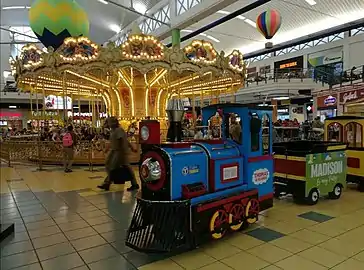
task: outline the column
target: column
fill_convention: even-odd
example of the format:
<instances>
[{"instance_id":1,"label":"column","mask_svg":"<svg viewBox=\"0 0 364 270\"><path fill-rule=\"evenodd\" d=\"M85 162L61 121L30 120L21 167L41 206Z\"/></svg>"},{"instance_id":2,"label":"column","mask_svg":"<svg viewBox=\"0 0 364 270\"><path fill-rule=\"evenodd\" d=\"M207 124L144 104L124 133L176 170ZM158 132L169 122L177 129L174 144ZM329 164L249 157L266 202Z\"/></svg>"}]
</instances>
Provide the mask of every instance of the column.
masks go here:
<instances>
[{"instance_id":1,"label":"column","mask_svg":"<svg viewBox=\"0 0 364 270\"><path fill-rule=\"evenodd\" d=\"M179 48L180 48L180 40L181 42L180 33L180 29L173 29L172 32L172 45L173 47L176 46Z\"/></svg>"},{"instance_id":2,"label":"column","mask_svg":"<svg viewBox=\"0 0 364 270\"><path fill-rule=\"evenodd\" d=\"M278 117L277 109L278 105L278 101L273 99L272 98L271 103L273 108L272 117L272 123L275 123L277 121Z\"/></svg>"}]
</instances>

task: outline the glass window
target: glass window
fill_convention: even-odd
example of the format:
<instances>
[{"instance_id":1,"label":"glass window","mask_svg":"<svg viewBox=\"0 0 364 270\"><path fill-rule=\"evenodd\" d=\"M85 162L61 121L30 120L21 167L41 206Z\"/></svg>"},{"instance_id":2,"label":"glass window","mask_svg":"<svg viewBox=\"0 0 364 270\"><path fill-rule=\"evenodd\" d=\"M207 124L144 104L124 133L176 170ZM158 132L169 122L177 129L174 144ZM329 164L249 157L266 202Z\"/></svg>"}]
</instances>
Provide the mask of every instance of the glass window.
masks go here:
<instances>
[{"instance_id":1,"label":"glass window","mask_svg":"<svg viewBox=\"0 0 364 270\"><path fill-rule=\"evenodd\" d=\"M256 152L260 150L260 132L262 124L262 123L257 114L252 112L250 121L251 141L251 150L252 152Z\"/></svg>"},{"instance_id":2,"label":"glass window","mask_svg":"<svg viewBox=\"0 0 364 270\"><path fill-rule=\"evenodd\" d=\"M362 143L363 137L362 130L363 126L355 122L350 122L345 126L344 133L344 142L348 143L349 145L349 147L362 147L363 145L363 141Z\"/></svg>"},{"instance_id":3,"label":"glass window","mask_svg":"<svg viewBox=\"0 0 364 270\"><path fill-rule=\"evenodd\" d=\"M22 48L27 44L24 44L27 42L37 42L38 38L37 37L29 26L13 26L9 28L10 31L17 32L15 33L9 32L11 39L15 41L16 42L26 42L22 44L15 44L13 45L11 54L15 59L15 57L20 55Z\"/></svg>"},{"instance_id":4,"label":"glass window","mask_svg":"<svg viewBox=\"0 0 364 270\"><path fill-rule=\"evenodd\" d=\"M327 128L328 136L328 140L330 141L339 142L343 142L343 138L342 134L343 132L343 128L341 124L334 122L336 123L331 123Z\"/></svg>"},{"instance_id":5,"label":"glass window","mask_svg":"<svg viewBox=\"0 0 364 270\"><path fill-rule=\"evenodd\" d=\"M263 155L267 155L270 154L270 139L271 133L270 120L269 115L265 114L262 119L262 139L263 151Z\"/></svg>"}]
</instances>

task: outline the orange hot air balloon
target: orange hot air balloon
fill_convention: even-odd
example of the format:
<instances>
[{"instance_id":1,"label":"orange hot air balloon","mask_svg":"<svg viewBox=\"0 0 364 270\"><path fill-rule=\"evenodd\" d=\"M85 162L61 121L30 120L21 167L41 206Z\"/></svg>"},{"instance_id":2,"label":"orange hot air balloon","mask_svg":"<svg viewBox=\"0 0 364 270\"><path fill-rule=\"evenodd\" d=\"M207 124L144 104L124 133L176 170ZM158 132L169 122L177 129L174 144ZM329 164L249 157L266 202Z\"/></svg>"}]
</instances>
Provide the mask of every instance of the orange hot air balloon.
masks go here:
<instances>
[{"instance_id":1,"label":"orange hot air balloon","mask_svg":"<svg viewBox=\"0 0 364 270\"><path fill-rule=\"evenodd\" d=\"M271 9L260 14L257 18L256 22L258 30L259 30L266 39L271 39L276 34L279 29L281 25L282 18L280 14L277 10Z\"/></svg>"}]
</instances>

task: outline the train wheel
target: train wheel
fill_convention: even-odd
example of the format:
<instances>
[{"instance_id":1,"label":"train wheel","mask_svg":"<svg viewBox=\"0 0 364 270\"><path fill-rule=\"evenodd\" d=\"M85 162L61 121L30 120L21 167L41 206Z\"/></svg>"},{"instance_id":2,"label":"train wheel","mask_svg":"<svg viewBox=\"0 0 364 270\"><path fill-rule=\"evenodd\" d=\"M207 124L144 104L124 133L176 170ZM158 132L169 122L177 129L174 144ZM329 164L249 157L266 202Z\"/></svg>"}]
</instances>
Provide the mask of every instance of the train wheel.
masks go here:
<instances>
[{"instance_id":1,"label":"train wheel","mask_svg":"<svg viewBox=\"0 0 364 270\"><path fill-rule=\"evenodd\" d=\"M258 220L259 208L259 201L256 199L251 199L248 203L245 212L245 214L247 218L246 220L248 224L252 224L256 222Z\"/></svg>"},{"instance_id":2,"label":"train wheel","mask_svg":"<svg viewBox=\"0 0 364 270\"><path fill-rule=\"evenodd\" d=\"M309 192L308 198L307 196L306 200L307 204L310 205L314 205L318 203L319 199L319 193L318 189L315 188L313 189Z\"/></svg>"},{"instance_id":3,"label":"train wheel","mask_svg":"<svg viewBox=\"0 0 364 270\"><path fill-rule=\"evenodd\" d=\"M225 234L229 225L228 224L228 214L223 210L219 210L215 212L210 221L210 230L213 239L221 239Z\"/></svg>"},{"instance_id":4,"label":"train wheel","mask_svg":"<svg viewBox=\"0 0 364 270\"><path fill-rule=\"evenodd\" d=\"M236 231L240 230L244 222L244 209L243 205L239 204L235 204L232 208L229 215L229 222L231 230Z\"/></svg>"},{"instance_id":5,"label":"train wheel","mask_svg":"<svg viewBox=\"0 0 364 270\"><path fill-rule=\"evenodd\" d=\"M329 198L335 200L340 198L342 193L342 186L339 184L335 185L335 186L332 192L329 193Z\"/></svg>"}]
</instances>

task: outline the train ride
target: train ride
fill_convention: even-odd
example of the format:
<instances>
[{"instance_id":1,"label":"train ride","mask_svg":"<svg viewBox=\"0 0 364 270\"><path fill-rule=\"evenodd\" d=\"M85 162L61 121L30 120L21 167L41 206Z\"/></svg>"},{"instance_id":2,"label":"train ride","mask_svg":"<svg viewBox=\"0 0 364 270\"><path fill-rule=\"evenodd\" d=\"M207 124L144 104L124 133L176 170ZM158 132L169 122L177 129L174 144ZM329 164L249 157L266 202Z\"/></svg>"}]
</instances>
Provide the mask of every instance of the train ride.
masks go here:
<instances>
[{"instance_id":1,"label":"train ride","mask_svg":"<svg viewBox=\"0 0 364 270\"><path fill-rule=\"evenodd\" d=\"M221 239L228 233L241 230L256 222L260 212L273 206L273 168L272 145L272 110L260 107L254 108L239 104L218 104L202 108L203 126L208 127L210 136L203 139L183 142L181 136L181 122L183 114L183 107L178 100L172 100L168 103L167 112L169 120L168 142L162 144L160 140L160 127L157 121L150 120L140 122L140 142L142 146L141 160L139 170L142 187L141 193L137 197L137 202L126 239L126 245L141 252L171 252L182 249L192 249L207 241ZM240 125L239 138L231 138L229 130ZM262 143L263 123L270 128L264 130L266 141ZM218 123L218 132L213 131L212 123Z\"/></svg>"},{"instance_id":2,"label":"train ride","mask_svg":"<svg viewBox=\"0 0 364 270\"><path fill-rule=\"evenodd\" d=\"M358 116L344 115L331 118L325 120L325 132L324 136L326 141L330 141L341 142L348 144L348 147L346 151L347 159L347 165L348 169L347 174L347 182L352 183L357 183L359 191L364 192L364 116Z\"/></svg>"},{"instance_id":3,"label":"train ride","mask_svg":"<svg viewBox=\"0 0 364 270\"><path fill-rule=\"evenodd\" d=\"M273 144L274 158L274 193L275 197L280 197L288 194L292 195L295 202L300 203L305 203L309 205L316 205L321 197L328 197L331 199L339 199L346 186L347 169L346 144L338 142L303 141L292 141Z\"/></svg>"}]
</instances>

